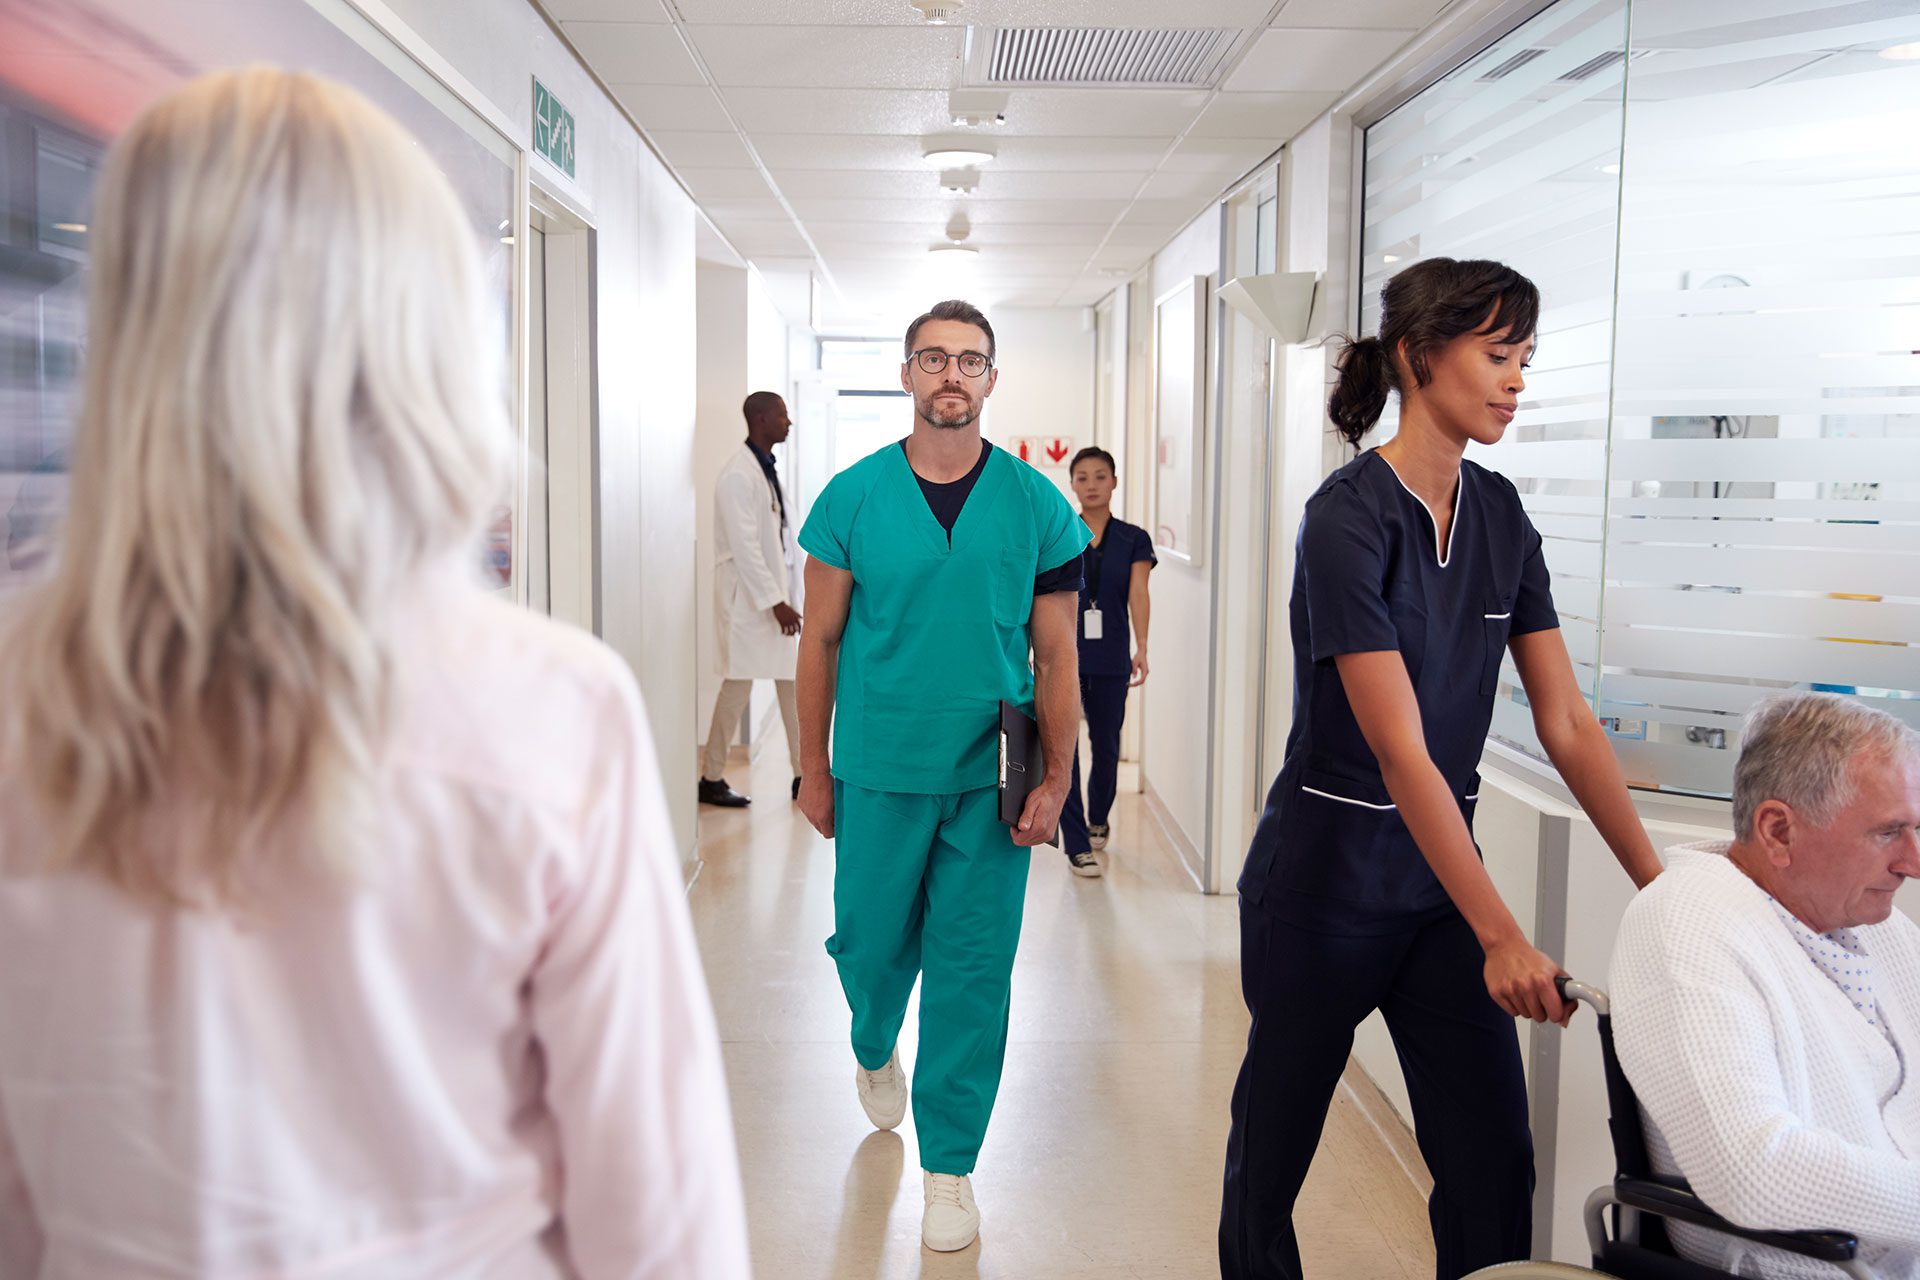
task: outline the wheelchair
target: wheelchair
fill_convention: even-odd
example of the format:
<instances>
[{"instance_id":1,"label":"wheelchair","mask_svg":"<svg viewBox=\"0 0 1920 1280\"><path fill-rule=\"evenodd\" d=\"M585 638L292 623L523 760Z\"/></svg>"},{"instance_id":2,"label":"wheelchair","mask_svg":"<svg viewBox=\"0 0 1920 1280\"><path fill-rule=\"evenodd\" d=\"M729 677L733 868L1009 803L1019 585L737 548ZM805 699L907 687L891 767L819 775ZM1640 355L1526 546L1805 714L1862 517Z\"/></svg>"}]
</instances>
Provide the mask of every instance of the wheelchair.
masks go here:
<instances>
[{"instance_id":1,"label":"wheelchair","mask_svg":"<svg viewBox=\"0 0 1920 1280\"><path fill-rule=\"evenodd\" d=\"M1704 1228L1833 1265L1840 1274L1860 1280L1873 1280L1872 1273L1858 1257L1858 1238L1841 1231L1767 1231L1735 1226L1710 1209L1681 1178L1655 1174L1646 1145L1639 1105L1614 1049L1609 998L1603 990L1563 977L1556 982L1564 999L1589 1003L1597 1016L1617 1173L1612 1183L1591 1193L1583 1211L1595 1271L1553 1263L1511 1263L1478 1271L1467 1280L1534 1280L1597 1275L1623 1280L1739 1280L1733 1274L1681 1258L1666 1232L1670 1222Z\"/></svg>"}]
</instances>

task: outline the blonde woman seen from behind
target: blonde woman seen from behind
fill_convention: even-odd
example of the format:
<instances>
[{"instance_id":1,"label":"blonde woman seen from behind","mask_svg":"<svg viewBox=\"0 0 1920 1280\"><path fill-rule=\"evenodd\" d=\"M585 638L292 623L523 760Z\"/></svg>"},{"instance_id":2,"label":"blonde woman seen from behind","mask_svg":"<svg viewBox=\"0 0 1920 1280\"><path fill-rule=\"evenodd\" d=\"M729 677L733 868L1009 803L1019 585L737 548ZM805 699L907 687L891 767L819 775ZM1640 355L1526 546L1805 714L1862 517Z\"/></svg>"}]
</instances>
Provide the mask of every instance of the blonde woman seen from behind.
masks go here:
<instances>
[{"instance_id":1,"label":"blonde woman seen from behind","mask_svg":"<svg viewBox=\"0 0 1920 1280\"><path fill-rule=\"evenodd\" d=\"M715 1027L694 947L644 713L632 674L596 641L489 598L469 577L470 549L504 481L507 439L470 227L446 182L400 127L351 91L309 76L259 69L203 77L150 108L113 149L96 195L89 363L59 562L0 619L0 1276L17 1277L638 1278L735 1280L748 1274L741 1195Z\"/></svg>"}]
</instances>

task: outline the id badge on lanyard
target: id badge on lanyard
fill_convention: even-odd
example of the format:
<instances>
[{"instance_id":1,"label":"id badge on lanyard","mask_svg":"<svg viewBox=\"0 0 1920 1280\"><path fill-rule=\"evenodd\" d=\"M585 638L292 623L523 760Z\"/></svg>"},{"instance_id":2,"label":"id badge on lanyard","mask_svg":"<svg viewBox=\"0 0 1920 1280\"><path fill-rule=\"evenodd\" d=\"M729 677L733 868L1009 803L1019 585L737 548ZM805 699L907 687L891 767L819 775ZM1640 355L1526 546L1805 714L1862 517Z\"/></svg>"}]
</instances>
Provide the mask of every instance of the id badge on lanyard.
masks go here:
<instances>
[{"instance_id":1,"label":"id badge on lanyard","mask_svg":"<svg viewBox=\"0 0 1920 1280\"><path fill-rule=\"evenodd\" d=\"M1087 590L1090 603L1083 615L1082 635L1084 639L1095 642L1104 638L1103 617L1098 601L1100 577L1104 561L1105 541L1104 535L1100 543L1090 547L1088 553L1089 569Z\"/></svg>"}]
</instances>

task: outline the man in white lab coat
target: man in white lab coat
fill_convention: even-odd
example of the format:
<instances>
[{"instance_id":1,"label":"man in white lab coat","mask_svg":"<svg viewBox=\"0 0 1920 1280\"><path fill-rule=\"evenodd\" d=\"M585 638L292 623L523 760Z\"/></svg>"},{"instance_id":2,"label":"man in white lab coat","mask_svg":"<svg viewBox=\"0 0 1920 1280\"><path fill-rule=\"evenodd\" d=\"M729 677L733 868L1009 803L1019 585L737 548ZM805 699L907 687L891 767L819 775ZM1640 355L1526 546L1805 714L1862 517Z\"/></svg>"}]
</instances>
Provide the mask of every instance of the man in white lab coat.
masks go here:
<instances>
[{"instance_id":1,"label":"man in white lab coat","mask_svg":"<svg viewBox=\"0 0 1920 1280\"><path fill-rule=\"evenodd\" d=\"M751 798L732 789L723 777L730 742L749 701L753 679L774 679L786 734L793 777L792 795L797 796L800 778L799 736L794 682L798 636L801 629L800 585L786 499L770 450L787 439L792 424L783 398L764 390L748 396L742 406L748 430L745 444L720 472L715 489L715 562L714 581L718 667L723 680L715 705L699 786L699 802L724 807L746 807Z\"/></svg>"}]
</instances>

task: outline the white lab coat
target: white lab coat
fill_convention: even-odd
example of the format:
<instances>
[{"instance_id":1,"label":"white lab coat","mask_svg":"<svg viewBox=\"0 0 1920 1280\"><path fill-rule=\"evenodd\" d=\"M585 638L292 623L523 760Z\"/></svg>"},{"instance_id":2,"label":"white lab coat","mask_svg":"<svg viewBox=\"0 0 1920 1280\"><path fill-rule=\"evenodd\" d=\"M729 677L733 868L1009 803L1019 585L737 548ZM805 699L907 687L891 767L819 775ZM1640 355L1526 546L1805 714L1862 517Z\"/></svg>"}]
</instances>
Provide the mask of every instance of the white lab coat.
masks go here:
<instances>
[{"instance_id":1,"label":"white lab coat","mask_svg":"<svg viewBox=\"0 0 1920 1280\"><path fill-rule=\"evenodd\" d=\"M717 478L714 505L715 539L714 593L719 673L723 679L795 678L798 638L784 635L770 610L782 601L797 608L800 597L796 546L790 525L783 529L779 509L766 476L751 448L743 442Z\"/></svg>"}]
</instances>

